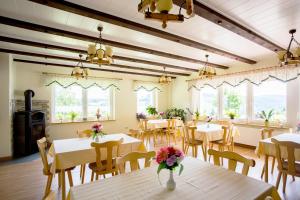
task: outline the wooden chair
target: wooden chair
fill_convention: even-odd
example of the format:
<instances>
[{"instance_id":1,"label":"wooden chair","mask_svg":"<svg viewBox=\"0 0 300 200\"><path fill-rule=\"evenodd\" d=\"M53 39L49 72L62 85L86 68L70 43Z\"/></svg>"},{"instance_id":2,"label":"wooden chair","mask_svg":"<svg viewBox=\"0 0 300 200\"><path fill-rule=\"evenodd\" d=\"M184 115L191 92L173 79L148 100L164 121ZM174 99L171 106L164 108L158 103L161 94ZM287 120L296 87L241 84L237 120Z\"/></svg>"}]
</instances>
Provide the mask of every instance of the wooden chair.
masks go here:
<instances>
[{"instance_id":1,"label":"wooden chair","mask_svg":"<svg viewBox=\"0 0 300 200\"><path fill-rule=\"evenodd\" d=\"M278 189L281 178L282 175L283 179L283 193L285 193L287 176L288 175L300 177L300 163L295 161L295 151L296 149L300 149L300 144L293 142L283 141L279 141L274 138L270 139L275 145L276 152L276 156L278 163L278 169L279 171L276 184L276 188ZM281 147L282 147L286 148L287 152L287 158L284 158L281 153Z\"/></svg>"},{"instance_id":2,"label":"wooden chair","mask_svg":"<svg viewBox=\"0 0 300 200\"><path fill-rule=\"evenodd\" d=\"M118 169L116 165L116 158L119 154L119 147L120 145L123 141L123 139L120 140L116 141L110 141L103 143L99 143L93 142L92 141L91 146L95 148L96 154L96 162L92 163L89 164L89 167L92 171L91 177L91 181L93 181L94 177L95 173L96 175L96 180L98 180L99 175L104 175L105 178L105 174L110 174L110 172L113 176L118 173ZM102 151L100 150L105 150L106 152L105 161L103 158ZM113 150L116 150L116 154L114 158L113 156Z\"/></svg>"},{"instance_id":3,"label":"wooden chair","mask_svg":"<svg viewBox=\"0 0 300 200\"><path fill-rule=\"evenodd\" d=\"M165 131L165 132L167 139L167 145L170 146L171 142L171 137L173 137L173 140L176 146L176 119L169 119L167 120L168 124L167 127Z\"/></svg>"},{"instance_id":4,"label":"wooden chair","mask_svg":"<svg viewBox=\"0 0 300 200\"><path fill-rule=\"evenodd\" d=\"M136 129L129 129L129 131L128 135L135 138L140 138L141 136L141 131Z\"/></svg>"},{"instance_id":5,"label":"wooden chair","mask_svg":"<svg viewBox=\"0 0 300 200\"><path fill-rule=\"evenodd\" d=\"M269 138L271 138L273 135L274 129L264 128L260 130L261 132L261 139L263 140ZM276 160L275 156L268 156L272 158L273 158L272 161L271 175L272 174L273 174L274 169L275 165L275 160ZM265 171L265 164L264 165L261 173L261 177L262 179Z\"/></svg>"},{"instance_id":6,"label":"wooden chair","mask_svg":"<svg viewBox=\"0 0 300 200\"><path fill-rule=\"evenodd\" d=\"M46 150L47 145L47 141L45 137L44 137L39 140L37 140L37 143L42 161L43 165L43 174L47 176L47 182L44 194L44 198L46 198L50 192L51 185L52 183L53 175L50 171L50 170L52 163L48 163L47 155ZM75 167L70 168L64 170L68 173L69 184L71 188L73 185L72 175L71 172ZM56 169L55 173L58 173L59 175L58 179L59 183L59 188L61 185L61 171L57 169Z\"/></svg>"},{"instance_id":7,"label":"wooden chair","mask_svg":"<svg viewBox=\"0 0 300 200\"><path fill-rule=\"evenodd\" d=\"M188 126L190 127L186 127L185 134L185 139L184 137L185 145L184 150L185 154L187 154L190 146L191 148L192 146L192 156L196 158L197 158L198 150L198 146L201 146L202 148L203 155L205 160L206 158L206 152L203 146L203 141L195 139L195 130L198 128L194 126Z\"/></svg>"},{"instance_id":8,"label":"wooden chair","mask_svg":"<svg viewBox=\"0 0 300 200\"><path fill-rule=\"evenodd\" d=\"M120 174L125 174L126 162L130 162L130 165L131 171L135 171L140 169L139 162L138 160L141 159L145 159L144 166L145 168L150 166L152 158L154 158L156 154L155 151L152 151L148 152L133 152L126 155L122 157L117 159L117 164Z\"/></svg>"},{"instance_id":9,"label":"wooden chair","mask_svg":"<svg viewBox=\"0 0 300 200\"><path fill-rule=\"evenodd\" d=\"M87 138L91 137L93 132L92 131L91 129L86 129L88 130L83 130L81 131L77 130L77 136L80 138ZM86 164L82 164L80 167L80 173L81 181L82 185L84 183L85 175Z\"/></svg>"},{"instance_id":10,"label":"wooden chair","mask_svg":"<svg viewBox=\"0 0 300 200\"><path fill-rule=\"evenodd\" d=\"M141 119L140 122L139 126L141 130L141 138L146 145L149 144L150 144L151 138L152 136L153 138L153 142L155 147L156 145L156 141L157 131L149 129L148 126L148 119Z\"/></svg>"},{"instance_id":11,"label":"wooden chair","mask_svg":"<svg viewBox=\"0 0 300 200\"><path fill-rule=\"evenodd\" d=\"M220 158L223 158L228 159L228 169L232 171L234 171L236 170L237 162L243 163L242 174L247 176L248 175L249 167L254 167L255 165L255 160L251 159L248 159L234 152L228 151L222 151L224 152L213 150L214 149L209 149L208 152L208 154L213 156L214 161L214 165L220 166Z\"/></svg>"},{"instance_id":12,"label":"wooden chair","mask_svg":"<svg viewBox=\"0 0 300 200\"><path fill-rule=\"evenodd\" d=\"M45 200L56 200L56 196L55 192L51 190L49 194L43 199Z\"/></svg>"},{"instance_id":13,"label":"wooden chair","mask_svg":"<svg viewBox=\"0 0 300 200\"><path fill-rule=\"evenodd\" d=\"M223 135L222 139L210 142L210 149L213 149L214 144L217 144L218 146L219 151L225 151L225 149L226 147L228 151L234 151L234 144L233 129L233 125L229 126L231 127L226 126L222 126L223 131Z\"/></svg>"}]
</instances>

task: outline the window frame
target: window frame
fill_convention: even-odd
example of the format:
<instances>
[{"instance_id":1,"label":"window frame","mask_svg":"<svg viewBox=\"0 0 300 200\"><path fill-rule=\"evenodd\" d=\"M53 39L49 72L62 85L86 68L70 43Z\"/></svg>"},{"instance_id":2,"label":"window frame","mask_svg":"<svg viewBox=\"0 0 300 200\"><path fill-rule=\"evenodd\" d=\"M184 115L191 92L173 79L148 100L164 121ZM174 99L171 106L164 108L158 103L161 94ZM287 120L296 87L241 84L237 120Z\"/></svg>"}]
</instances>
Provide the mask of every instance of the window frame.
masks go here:
<instances>
[{"instance_id":1,"label":"window frame","mask_svg":"<svg viewBox=\"0 0 300 200\"><path fill-rule=\"evenodd\" d=\"M158 91L156 90L148 91L145 89L140 89L134 93L136 93L136 113L141 113L139 112L138 111L138 92L142 90L147 92L151 92L152 93L152 97L153 107L156 107L154 108L158 109ZM143 114L147 115L148 113L147 112L143 113Z\"/></svg>"}]
</instances>

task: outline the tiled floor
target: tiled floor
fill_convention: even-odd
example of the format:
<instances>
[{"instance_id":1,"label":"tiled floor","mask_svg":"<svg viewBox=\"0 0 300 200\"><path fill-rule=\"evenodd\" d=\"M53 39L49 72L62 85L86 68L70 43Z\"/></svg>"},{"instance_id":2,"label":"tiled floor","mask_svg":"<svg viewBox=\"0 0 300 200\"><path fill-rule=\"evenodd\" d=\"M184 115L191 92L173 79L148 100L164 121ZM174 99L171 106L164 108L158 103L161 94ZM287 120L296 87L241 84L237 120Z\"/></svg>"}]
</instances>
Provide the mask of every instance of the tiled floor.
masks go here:
<instances>
[{"instance_id":1,"label":"tiled floor","mask_svg":"<svg viewBox=\"0 0 300 200\"><path fill-rule=\"evenodd\" d=\"M35 154L24 158L23 158L3 163L0 163L0 199L6 200L15 199L13 200L24 199L33 200L37 199L41 199L43 194L46 181L46 177L42 173L42 163L39 157L39 154ZM236 146L235 151L247 157L255 159L256 163L255 167L250 169L249 176L261 180L260 177L261 171L263 164L263 160L258 158L255 154L253 150L245 148L237 147ZM300 200L300 179L296 177L296 180L293 182L291 177L288 177L287 186L285 195L282 194L282 189L280 184L279 192L283 199L294 200ZM76 185L80 184L79 175L79 166L72 172L74 184ZM61 195L60 190L58 190L57 177L56 175L52 184L52 188L57 194L57 198L60 199ZM275 168L274 174L269 176L269 182L274 185L276 181L277 175L277 171ZM163 144L154 148L153 145L147 146L152 150L158 150ZM90 179L90 173L87 169L86 178L87 183ZM203 159L202 153L199 149L198 159ZM177 144L180 149L179 141ZM69 188L67 183L67 192ZM191 155L191 152L188 153Z\"/></svg>"}]
</instances>

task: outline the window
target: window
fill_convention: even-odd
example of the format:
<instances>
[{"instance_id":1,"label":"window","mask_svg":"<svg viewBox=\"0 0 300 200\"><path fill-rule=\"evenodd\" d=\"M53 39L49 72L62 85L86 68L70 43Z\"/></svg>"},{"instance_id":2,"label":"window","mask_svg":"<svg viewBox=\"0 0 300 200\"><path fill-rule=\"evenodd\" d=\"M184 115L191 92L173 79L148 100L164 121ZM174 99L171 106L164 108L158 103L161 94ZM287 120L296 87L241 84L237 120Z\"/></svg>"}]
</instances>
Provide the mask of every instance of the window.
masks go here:
<instances>
[{"instance_id":1,"label":"window","mask_svg":"<svg viewBox=\"0 0 300 200\"><path fill-rule=\"evenodd\" d=\"M265 111L269 111L273 109L275 114L274 115L271 119L271 120L275 120L286 121L286 108L287 88L286 83L283 83L279 81L275 80L269 80L264 82L258 86L253 86L253 109L254 119L258 119L259 117L259 113L264 110Z\"/></svg>"},{"instance_id":2,"label":"window","mask_svg":"<svg viewBox=\"0 0 300 200\"><path fill-rule=\"evenodd\" d=\"M229 117L227 113L232 112L236 114L235 118L244 119L247 117L246 112L247 106L246 108L247 94L247 86L246 84L242 84L236 87L233 87L229 85L223 85L223 117L227 118Z\"/></svg>"},{"instance_id":3,"label":"window","mask_svg":"<svg viewBox=\"0 0 300 200\"><path fill-rule=\"evenodd\" d=\"M84 89L79 86L71 86L66 88L56 85L53 88L53 98L52 121L80 121L84 119L89 120L97 120L96 114L99 109L101 116L100 120L114 119L113 103L114 101L113 89L102 90L101 88L95 86L88 89ZM72 119L72 114L73 116L74 119Z\"/></svg>"},{"instance_id":4,"label":"window","mask_svg":"<svg viewBox=\"0 0 300 200\"><path fill-rule=\"evenodd\" d=\"M217 91L219 91L210 87L205 87L200 90L200 115L203 115L215 117L217 116L217 109L218 111L217 102L218 96Z\"/></svg>"},{"instance_id":5,"label":"window","mask_svg":"<svg viewBox=\"0 0 300 200\"><path fill-rule=\"evenodd\" d=\"M141 89L137 91L137 113L146 113L146 108L149 106L155 106L156 108L155 97L155 91L149 91L142 89Z\"/></svg>"}]
</instances>

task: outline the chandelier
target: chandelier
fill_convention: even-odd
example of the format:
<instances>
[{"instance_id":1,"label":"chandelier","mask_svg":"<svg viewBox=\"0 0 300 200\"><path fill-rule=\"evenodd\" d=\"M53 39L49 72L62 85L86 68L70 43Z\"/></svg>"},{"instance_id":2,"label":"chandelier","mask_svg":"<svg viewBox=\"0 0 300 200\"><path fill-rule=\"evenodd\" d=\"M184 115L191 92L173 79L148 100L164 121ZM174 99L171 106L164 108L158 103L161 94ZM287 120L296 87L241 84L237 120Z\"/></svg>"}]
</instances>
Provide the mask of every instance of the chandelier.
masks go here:
<instances>
[{"instance_id":1,"label":"chandelier","mask_svg":"<svg viewBox=\"0 0 300 200\"><path fill-rule=\"evenodd\" d=\"M92 44L88 45L87 53L88 53L86 60L93 64L97 64L100 66L103 64L108 65L112 63L113 61L113 57L112 59L113 53L112 47L102 45L101 40L102 42L102 34L103 28L102 26L98 26L98 31L100 32L99 36L99 40L94 43L96 44ZM98 50L97 47L97 46L99 46ZM98 44L100 45L97 45Z\"/></svg>"},{"instance_id":2,"label":"chandelier","mask_svg":"<svg viewBox=\"0 0 300 200\"><path fill-rule=\"evenodd\" d=\"M277 52L278 56L279 61L280 59L280 64L281 66L286 65L299 64L300 62L300 44L294 37L295 32L296 34L296 29L292 29L288 32L291 34L291 37L287 50L279 51ZM291 49L292 45L293 41L297 46L292 53Z\"/></svg>"},{"instance_id":3,"label":"chandelier","mask_svg":"<svg viewBox=\"0 0 300 200\"><path fill-rule=\"evenodd\" d=\"M169 11L172 9L173 5L173 1L171 0L141 0L141 1L138 5L138 11L144 13L145 15L145 19L151 19L159 21L162 21L162 28L166 28L167 26L167 21L183 22L185 18L189 19L188 18L181 14L181 10L185 3L186 7L186 12L190 17L194 15L194 11L193 0L184 0L180 7L179 12L178 14L169 14Z\"/></svg>"},{"instance_id":4,"label":"chandelier","mask_svg":"<svg viewBox=\"0 0 300 200\"><path fill-rule=\"evenodd\" d=\"M89 74L89 69L84 67L83 66L82 60L82 56L80 53L79 57L79 61L72 71L71 76L75 77L78 81L79 78L83 78L87 79Z\"/></svg>"},{"instance_id":5,"label":"chandelier","mask_svg":"<svg viewBox=\"0 0 300 200\"><path fill-rule=\"evenodd\" d=\"M168 76L165 70L165 66L164 68L164 72L160 78L159 79L159 83L162 84L167 84L171 83L172 79L170 76Z\"/></svg>"},{"instance_id":6,"label":"chandelier","mask_svg":"<svg viewBox=\"0 0 300 200\"><path fill-rule=\"evenodd\" d=\"M206 59L206 61L204 65L204 67L199 70L199 78L202 79L210 78L210 79L214 76L216 76L216 69L210 66L209 67L208 59L209 55L205 55Z\"/></svg>"}]
</instances>

